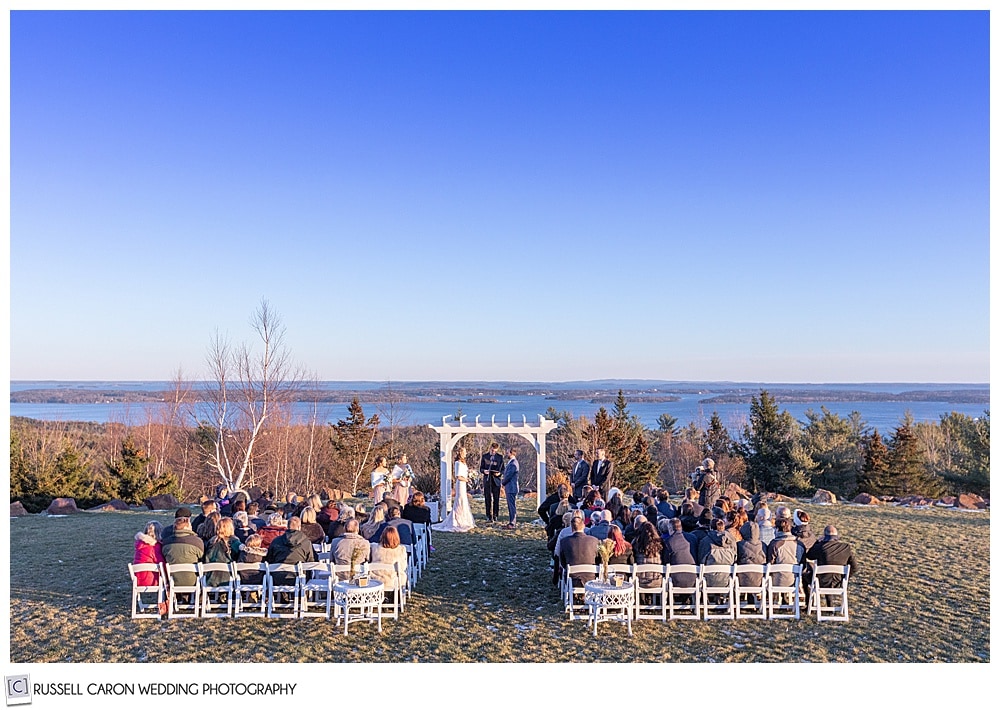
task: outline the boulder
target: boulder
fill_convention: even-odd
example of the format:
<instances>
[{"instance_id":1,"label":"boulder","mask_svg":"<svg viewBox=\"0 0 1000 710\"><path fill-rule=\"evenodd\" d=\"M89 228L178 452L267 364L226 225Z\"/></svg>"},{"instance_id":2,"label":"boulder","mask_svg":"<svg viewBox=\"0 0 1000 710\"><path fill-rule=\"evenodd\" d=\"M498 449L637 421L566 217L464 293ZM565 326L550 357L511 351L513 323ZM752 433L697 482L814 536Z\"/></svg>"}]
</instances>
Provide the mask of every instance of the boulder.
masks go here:
<instances>
[{"instance_id":1,"label":"boulder","mask_svg":"<svg viewBox=\"0 0 1000 710\"><path fill-rule=\"evenodd\" d=\"M20 501L16 501L10 504L10 517L20 517L25 516L30 514L24 507Z\"/></svg>"},{"instance_id":2,"label":"boulder","mask_svg":"<svg viewBox=\"0 0 1000 710\"><path fill-rule=\"evenodd\" d=\"M941 506L948 507L954 507L956 503L957 499L955 496L944 496L938 500L937 504Z\"/></svg>"},{"instance_id":3,"label":"boulder","mask_svg":"<svg viewBox=\"0 0 1000 710\"><path fill-rule=\"evenodd\" d=\"M856 504L871 505L877 505L881 504L880 499L868 493L861 493L855 497L852 502Z\"/></svg>"},{"instance_id":4,"label":"boulder","mask_svg":"<svg viewBox=\"0 0 1000 710\"><path fill-rule=\"evenodd\" d=\"M818 489L815 493L811 501L814 504L837 504L837 497L830 491L823 489Z\"/></svg>"},{"instance_id":5,"label":"boulder","mask_svg":"<svg viewBox=\"0 0 1000 710\"><path fill-rule=\"evenodd\" d=\"M255 502L260 500L264 495L264 491L261 487L257 486L252 486L246 489L246 494L250 502Z\"/></svg>"},{"instance_id":6,"label":"boulder","mask_svg":"<svg viewBox=\"0 0 1000 710\"><path fill-rule=\"evenodd\" d=\"M75 499L71 498L56 498L51 502L46 511L47 515L65 515L79 513L83 512L77 508Z\"/></svg>"},{"instance_id":7,"label":"boulder","mask_svg":"<svg viewBox=\"0 0 1000 710\"><path fill-rule=\"evenodd\" d=\"M351 497L348 493L338 489L324 488L321 493L321 499L339 501Z\"/></svg>"},{"instance_id":8,"label":"boulder","mask_svg":"<svg viewBox=\"0 0 1000 710\"><path fill-rule=\"evenodd\" d=\"M984 502L983 498L975 494L963 493L958 496L955 507L962 509L979 509L979 504Z\"/></svg>"},{"instance_id":9,"label":"boulder","mask_svg":"<svg viewBox=\"0 0 1000 710\"><path fill-rule=\"evenodd\" d=\"M730 482L727 486L722 495L728 498L733 502L736 502L742 499L751 499L751 494L747 491L734 483Z\"/></svg>"},{"instance_id":10,"label":"boulder","mask_svg":"<svg viewBox=\"0 0 1000 710\"><path fill-rule=\"evenodd\" d=\"M148 510L168 510L180 507L180 502L171 494L162 494L151 496L143 501Z\"/></svg>"},{"instance_id":11,"label":"boulder","mask_svg":"<svg viewBox=\"0 0 1000 710\"><path fill-rule=\"evenodd\" d=\"M108 502L88 509L88 512L109 512L126 511L130 510L130 506L119 499L113 499Z\"/></svg>"}]
</instances>

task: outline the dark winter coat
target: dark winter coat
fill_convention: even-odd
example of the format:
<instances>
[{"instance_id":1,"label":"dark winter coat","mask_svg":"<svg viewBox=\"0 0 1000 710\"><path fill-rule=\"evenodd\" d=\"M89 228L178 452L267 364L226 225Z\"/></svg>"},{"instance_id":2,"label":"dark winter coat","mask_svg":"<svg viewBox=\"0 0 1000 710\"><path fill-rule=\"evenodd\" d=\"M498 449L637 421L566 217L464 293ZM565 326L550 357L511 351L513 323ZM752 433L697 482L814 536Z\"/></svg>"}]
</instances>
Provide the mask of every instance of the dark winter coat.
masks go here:
<instances>
[{"instance_id":1,"label":"dark winter coat","mask_svg":"<svg viewBox=\"0 0 1000 710\"><path fill-rule=\"evenodd\" d=\"M827 536L815 543L805 555L806 559L815 561L817 565L829 565L848 566L851 578L856 574L858 567L852 548L849 544L840 540L838 536ZM819 576L819 586L830 588L840 586L842 579L842 574L823 574Z\"/></svg>"},{"instance_id":2,"label":"dark winter coat","mask_svg":"<svg viewBox=\"0 0 1000 710\"><path fill-rule=\"evenodd\" d=\"M315 553L309 538L299 530L289 530L284 534L274 539L268 547L266 559L266 563L273 564L279 563L288 564L296 564L300 562L311 562L316 560ZM274 583L278 585L289 585L293 583L295 575L291 573L274 574Z\"/></svg>"},{"instance_id":3,"label":"dark winter coat","mask_svg":"<svg viewBox=\"0 0 1000 710\"><path fill-rule=\"evenodd\" d=\"M735 540L727 530L720 531L710 530L704 538L700 541L698 558L701 565L732 565L736 563L737 549ZM726 586L728 574L723 573L711 573L705 575L706 583L710 586Z\"/></svg>"},{"instance_id":4,"label":"dark winter coat","mask_svg":"<svg viewBox=\"0 0 1000 710\"><path fill-rule=\"evenodd\" d=\"M765 565L767 560L766 551L760 539L759 528L756 523L748 522L740 529L744 534L744 539L737 543L737 564L756 564ZM750 573L744 572L737 575L741 585L749 587L761 587L763 573Z\"/></svg>"},{"instance_id":5,"label":"dark winter coat","mask_svg":"<svg viewBox=\"0 0 1000 710\"><path fill-rule=\"evenodd\" d=\"M665 564L679 565L686 564L693 565L697 564L691 549L691 541L686 533L680 532L675 532L667 539L662 555ZM676 586L688 588L695 586L697 575L693 573L671 573L670 577Z\"/></svg>"},{"instance_id":6,"label":"dark winter coat","mask_svg":"<svg viewBox=\"0 0 1000 710\"><path fill-rule=\"evenodd\" d=\"M194 564L202 561L204 553L204 542L192 530L174 530L172 535L162 541L162 551L165 561L170 564ZM197 581L197 573L178 573L174 578L177 585L182 586L194 586Z\"/></svg>"}]
</instances>

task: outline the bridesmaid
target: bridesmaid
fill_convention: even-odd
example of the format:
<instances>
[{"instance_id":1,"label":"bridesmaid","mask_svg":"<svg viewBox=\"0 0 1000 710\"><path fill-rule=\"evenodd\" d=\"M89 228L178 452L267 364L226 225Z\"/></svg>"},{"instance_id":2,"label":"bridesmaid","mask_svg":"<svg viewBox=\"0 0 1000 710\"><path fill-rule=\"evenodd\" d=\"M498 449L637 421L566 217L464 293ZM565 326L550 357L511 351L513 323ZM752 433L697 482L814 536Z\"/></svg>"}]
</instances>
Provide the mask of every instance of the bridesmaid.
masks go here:
<instances>
[{"instance_id":1,"label":"bridesmaid","mask_svg":"<svg viewBox=\"0 0 1000 710\"><path fill-rule=\"evenodd\" d=\"M373 505L381 502L385 493L387 492L387 484L390 472L387 466L388 457L382 456L376 457L376 467L371 473L371 480Z\"/></svg>"},{"instance_id":2,"label":"bridesmaid","mask_svg":"<svg viewBox=\"0 0 1000 710\"><path fill-rule=\"evenodd\" d=\"M392 477L394 484L391 497L399 502L400 506L405 506L408 502L411 488L413 472L407 461L407 454L401 454L398 458L397 462L392 471Z\"/></svg>"}]
</instances>

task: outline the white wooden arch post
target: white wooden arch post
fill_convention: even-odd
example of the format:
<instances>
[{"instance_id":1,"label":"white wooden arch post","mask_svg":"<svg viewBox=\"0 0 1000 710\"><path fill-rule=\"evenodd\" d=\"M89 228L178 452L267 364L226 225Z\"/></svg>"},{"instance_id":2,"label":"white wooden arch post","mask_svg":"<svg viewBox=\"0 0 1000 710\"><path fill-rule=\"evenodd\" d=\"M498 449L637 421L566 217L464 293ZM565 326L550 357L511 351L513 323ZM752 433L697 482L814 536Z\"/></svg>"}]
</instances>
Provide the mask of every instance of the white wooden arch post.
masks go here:
<instances>
[{"instance_id":1,"label":"white wooden arch post","mask_svg":"<svg viewBox=\"0 0 1000 710\"><path fill-rule=\"evenodd\" d=\"M529 423L522 414L522 422L512 422L509 414L506 421L496 422L495 414L488 423L480 422L480 416L476 416L474 423L466 424L464 414L456 422L451 415L443 416L441 425L427 425L439 433L440 439L440 473L441 479L440 496L444 504L441 509L444 515L452 509L452 475L450 463L454 449L460 439L469 434L486 434L490 435L511 434L521 436L530 442L536 451L536 490L539 497L544 499L546 488L546 452L545 435L557 427L557 422L538 415L538 423Z\"/></svg>"}]
</instances>

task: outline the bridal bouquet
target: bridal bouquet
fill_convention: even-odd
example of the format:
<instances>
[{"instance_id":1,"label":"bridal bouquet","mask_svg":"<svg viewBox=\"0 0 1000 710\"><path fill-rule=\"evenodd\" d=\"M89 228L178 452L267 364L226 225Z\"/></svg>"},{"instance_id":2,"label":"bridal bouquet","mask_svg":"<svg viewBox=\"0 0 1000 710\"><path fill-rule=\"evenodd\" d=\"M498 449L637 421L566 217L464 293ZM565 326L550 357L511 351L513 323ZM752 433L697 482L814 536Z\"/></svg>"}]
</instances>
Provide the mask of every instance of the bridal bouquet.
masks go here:
<instances>
[{"instance_id":1,"label":"bridal bouquet","mask_svg":"<svg viewBox=\"0 0 1000 710\"><path fill-rule=\"evenodd\" d=\"M410 481L413 479L414 475L412 468L409 464L406 464L405 468L400 478L405 481Z\"/></svg>"}]
</instances>

